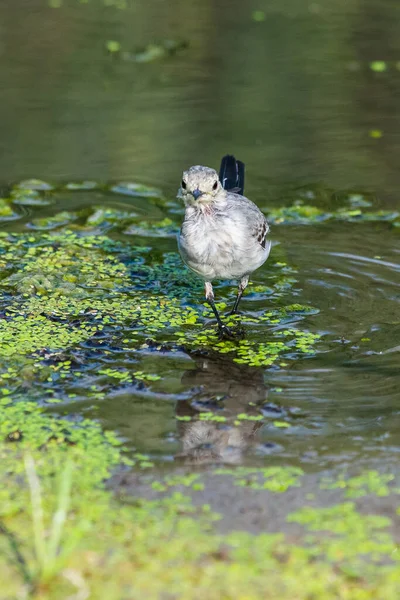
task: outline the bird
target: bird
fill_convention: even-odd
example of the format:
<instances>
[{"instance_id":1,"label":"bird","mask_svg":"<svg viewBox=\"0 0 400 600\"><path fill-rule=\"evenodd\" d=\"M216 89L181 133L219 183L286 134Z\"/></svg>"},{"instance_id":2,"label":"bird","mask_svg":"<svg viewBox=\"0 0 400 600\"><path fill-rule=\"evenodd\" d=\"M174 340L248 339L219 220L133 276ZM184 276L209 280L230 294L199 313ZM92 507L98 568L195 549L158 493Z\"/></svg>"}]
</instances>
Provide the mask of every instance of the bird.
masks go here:
<instances>
[{"instance_id":1,"label":"bird","mask_svg":"<svg viewBox=\"0 0 400 600\"><path fill-rule=\"evenodd\" d=\"M185 214L178 238L178 248L183 261L191 270L203 279L205 287L205 296L216 318L220 337L231 339L235 337L230 328L222 321L215 304L215 298L212 284L213 280L239 280L238 291L233 308L229 314L236 314L244 291L247 286L251 274L265 263L270 253L271 243L267 236L270 229L265 216L253 202L244 196L244 179L245 165L230 154L222 157L219 175L215 169L204 166L196 165L183 172L181 183L177 197L183 200L185 207Z\"/></svg>"}]
</instances>

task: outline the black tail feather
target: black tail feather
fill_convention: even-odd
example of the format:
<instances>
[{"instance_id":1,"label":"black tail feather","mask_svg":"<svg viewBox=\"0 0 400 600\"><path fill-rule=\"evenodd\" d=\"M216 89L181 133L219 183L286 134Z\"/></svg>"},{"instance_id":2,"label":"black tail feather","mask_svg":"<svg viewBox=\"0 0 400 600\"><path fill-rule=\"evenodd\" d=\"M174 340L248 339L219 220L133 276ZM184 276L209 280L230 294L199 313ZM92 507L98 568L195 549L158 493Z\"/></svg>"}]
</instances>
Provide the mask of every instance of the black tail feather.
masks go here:
<instances>
[{"instance_id":1,"label":"black tail feather","mask_svg":"<svg viewBox=\"0 0 400 600\"><path fill-rule=\"evenodd\" d=\"M220 167L219 178L222 185L226 190L230 190L243 195L244 191L245 169L244 163L235 159L234 155L227 155L222 158Z\"/></svg>"}]
</instances>

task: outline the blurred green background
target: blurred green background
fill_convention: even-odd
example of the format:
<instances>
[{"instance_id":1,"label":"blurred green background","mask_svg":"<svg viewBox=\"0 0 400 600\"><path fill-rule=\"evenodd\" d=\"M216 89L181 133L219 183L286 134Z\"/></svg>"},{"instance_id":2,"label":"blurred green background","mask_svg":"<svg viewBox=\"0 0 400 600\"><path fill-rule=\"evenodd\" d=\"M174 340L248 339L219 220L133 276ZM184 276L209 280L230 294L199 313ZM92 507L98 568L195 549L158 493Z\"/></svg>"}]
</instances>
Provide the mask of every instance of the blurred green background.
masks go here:
<instances>
[{"instance_id":1,"label":"blurred green background","mask_svg":"<svg viewBox=\"0 0 400 600\"><path fill-rule=\"evenodd\" d=\"M285 184L321 181L335 189L356 186L378 192L379 197L393 205L400 180L398 161L400 138L398 103L400 92L400 3L396 0L321 0L317 2L302 0L168 0L2 0L0 6L1 138L0 183L33 176L67 181L73 178L115 179L133 178L163 187L168 193L175 193L182 169L195 162L217 167L221 154L232 151L247 163L249 195L259 201L267 195L274 197ZM137 61L137 52L151 44L164 45L167 40L188 45L183 50L155 58L147 49L142 63Z\"/></svg>"}]
</instances>

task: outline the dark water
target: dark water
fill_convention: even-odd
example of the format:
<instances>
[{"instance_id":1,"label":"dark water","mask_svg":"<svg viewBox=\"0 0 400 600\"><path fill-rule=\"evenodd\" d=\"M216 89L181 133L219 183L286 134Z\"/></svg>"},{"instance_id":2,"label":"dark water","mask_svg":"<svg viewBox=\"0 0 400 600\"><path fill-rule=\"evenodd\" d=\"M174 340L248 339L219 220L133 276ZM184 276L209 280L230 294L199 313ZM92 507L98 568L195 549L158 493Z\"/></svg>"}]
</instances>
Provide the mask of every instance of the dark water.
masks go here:
<instances>
[{"instance_id":1,"label":"dark water","mask_svg":"<svg viewBox=\"0 0 400 600\"><path fill-rule=\"evenodd\" d=\"M221 154L233 150L248 164L248 193L259 199L276 197L277 189L288 182L323 181L335 189L356 186L374 191L381 199L395 199L400 178L397 159L400 136L398 113L400 74L395 62L400 61L399 6L396 0L353 2L309 2L297 0L246 3L224 0L213 2L145 0L129 1L127 11L105 6L101 0L81 4L76 0L65 0L61 9L49 9L45 0L3 0L0 5L1 129L0 180L18 179L33 175L51 178L140 178L174 192L182 168L194 163L216 164ZM132 52L146 44L171 38L188 42L190 48L173 59L142 64L111 59L104 50L107 40L118 40L125 51ZM376 74L368 67L371 61L387 60L388 71ZM257 9L265 12L265 22L254 22L251 14ZM382 130L382 139L369 138L369 130Z\"/></svg>"},{"instance_id":2,"label":"dark water","mask_svg":"<svg viewBox=\"0 0 400 600\"><path fill-rule=\"evenodd\" d=\"M0 6L1 137L0 183L4 184L32 176L56 181L130 179L161 187L167 195L175 196L182 169L197 163L217 166L222 153L233 152L247 164L247 194L262 207L278 206L294 197L299 186L326 190L328 200L348 189L371 195L375 208L398 208L400 131L398 100L400 92L400 5L394 0L355 2L306 2L299 0L260 2L134 1L123 11L94 0L87 4L66 0L61 8L49 8L44 0L3 0ZM275 226L271 233L281 258L297 268L295 301L319 307L319 314L308 319L307 326L326 335L317 356L276 372L227 366L224 361L182 356L141 356L141 362L158 360L152 369L164 376L152 393L117 395L95 408L83 399L71 409L100 418L105 426L117 430L133 447L168 460L181 451L186 436L184 425L176 426L175 412L186 414L197 393L202 401L229 390L232 404L267 398L278 417L289 413L294 419L290 431L249 426L248 436L237 445L246 448L237 460L261 460L272 454L287 460L322 464L379 458L396 461L400 448L400 303L400 233L385 223L334 223L315 226ZM175 56L142 64L107 54L106 41L118 40L126 53L165 38L186 41L189 47ZM91 204L94 196L82 194L59 201L53 212ZM176 240L151 238L145 242L161 251L176 251ZM96 203L115 207L116 197L96 196ZM385 72L374 72L371 61L385 61ZM251 15L257 9L265 12L265 20L256 23ZM254 277L257 283L263 283L268 266ZM24 228L30 216L8 228ZM135 207L147 217L148 204ZM243 301L243 310L250 309L252 299ZM372 137L370 132L378 130L381 137Z\"/></svg>"}]
</instances>

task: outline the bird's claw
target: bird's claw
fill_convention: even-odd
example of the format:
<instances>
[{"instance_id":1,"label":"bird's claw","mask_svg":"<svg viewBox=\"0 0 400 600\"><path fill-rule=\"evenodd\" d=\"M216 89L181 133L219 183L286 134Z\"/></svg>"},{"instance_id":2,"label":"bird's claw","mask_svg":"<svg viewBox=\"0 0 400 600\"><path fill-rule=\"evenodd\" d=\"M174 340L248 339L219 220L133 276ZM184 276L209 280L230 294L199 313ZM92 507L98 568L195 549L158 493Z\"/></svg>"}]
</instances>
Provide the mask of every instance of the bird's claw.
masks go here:
<instances>
[{"instance_id":1,"label":"bird's claw","mask_svg":"<svg viewBox=\"0 0 400 600\"><path fill-rule=\"evenodd\" d=\"M227 340L231 340L235 338L234 334L228 326L224 325L223 325L219 327L218 331L219 337L222 341L224 339Z\"/></svg>"},{"instance_id":2,"label":"bird's claw","mask_svg":"<svg viewBox=\"0 0 400 600\"><path fill-rule=\"evenodd\" d=\"M225 325L221 325L223 326L220 326L218 331L219 337L219 339L224 340L231 340L240 339L244 337L245 337L245 330L241 327L236 327L234 332L227 326Z\"/></svg>"}]
</instances>

